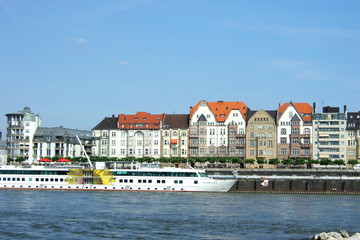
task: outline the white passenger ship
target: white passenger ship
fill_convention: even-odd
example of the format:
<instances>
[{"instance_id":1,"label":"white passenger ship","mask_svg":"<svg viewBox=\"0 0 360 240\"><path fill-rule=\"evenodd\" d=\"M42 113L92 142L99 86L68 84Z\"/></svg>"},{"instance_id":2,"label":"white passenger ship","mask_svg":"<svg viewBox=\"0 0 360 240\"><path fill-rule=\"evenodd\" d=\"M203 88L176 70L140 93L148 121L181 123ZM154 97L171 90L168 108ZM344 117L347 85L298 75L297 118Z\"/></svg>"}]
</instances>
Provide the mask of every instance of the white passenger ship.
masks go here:
<instances>
[{"instance_id":1,"label":"white passenger ship","mask_svg":"<svg viewBox=\"0 0 360 240\"><path fill-rule=\"evenodd\" d=\"M90 167L66 165L42 165L44 166L28 165L15 166L5 165L0 167L0 189L27 189L50 190L92 190L127 191L144 191L189 192L228 192L234 184L236 180L230 179L215 179L208 177L204 170L197 170L193 168L178 168L170 167L160 168L159 165L149 164L144 165L136 164L132 164L118 169L115 164L114 168L95 169Z\"/></svg>"}]
</instances>

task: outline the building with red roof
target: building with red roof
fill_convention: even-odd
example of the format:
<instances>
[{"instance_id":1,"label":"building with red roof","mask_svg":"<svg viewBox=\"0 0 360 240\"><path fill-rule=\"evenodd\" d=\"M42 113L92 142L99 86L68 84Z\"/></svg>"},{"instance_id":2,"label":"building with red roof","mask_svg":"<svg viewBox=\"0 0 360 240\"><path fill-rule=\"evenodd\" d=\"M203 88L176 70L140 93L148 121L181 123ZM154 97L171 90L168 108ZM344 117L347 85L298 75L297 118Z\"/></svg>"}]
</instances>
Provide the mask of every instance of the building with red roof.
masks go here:
<instances>
[{"instance_id":1,"label":"building with red roof","mask_svg":"<svg viewBox=\"0 0 360 240\"><path fill-rule=\"evenodd\" d=\"M242 102L226 102L222 101L210 102L203 100L190 109L190 147L190 157L195 157L199 156L203 157L207 156L212 157L223 157L227 156L238 157L245 157L245 141L246 115L249 108Z\"/></svg>"},{"instance_id":2,"label":"building with red roof","mask_svg":"<svg viewBox=\"0 0 360 240\"><path fill-rule=\"evenodd\" d=\"M312 120L313 108L310 104L306 103L298 103L288 102L290 103L285 103L279 106L278 113L278 136L277 140L278 148L278 158L281 159L298 159L296 158L308 159L312 158Z\"/></svg>"}]
</instances>

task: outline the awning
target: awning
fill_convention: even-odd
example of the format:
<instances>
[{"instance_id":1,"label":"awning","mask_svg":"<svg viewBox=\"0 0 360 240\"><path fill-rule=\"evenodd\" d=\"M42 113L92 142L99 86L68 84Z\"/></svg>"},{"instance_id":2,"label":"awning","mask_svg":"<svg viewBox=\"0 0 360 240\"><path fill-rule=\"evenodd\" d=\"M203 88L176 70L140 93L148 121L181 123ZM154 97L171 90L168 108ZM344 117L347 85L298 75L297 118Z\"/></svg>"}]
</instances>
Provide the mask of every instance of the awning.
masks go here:
<instances>
[{"instance_id":1,"label":"awning","mask_svg":"<svg viewBox=\"0 0 360 240\"><path fill-rule=\"evenodd\" d=\"M46 158L42 158L42 159L36 161L39 162L51 162L51 160Z\"/></svg>"},{"instance_id":2,"label":"awning","mask_svg":"<svg viewBox=\"0 0 360 240\"><path fill-rule=\"evenodd\" d=\"M177 144L178 140L176 139L171 139L170 143L171 141L171 144Z\"/></svg>"},{"instance_id":3,"label":"awning","mask_svg":"<svg viewBox=\"0 0 360 240\"><path fill-rule=\"evenodd\" d=\"M56 161L57 162L72 162L68 159L63 158Z\"/></svg>"}]
</instances>

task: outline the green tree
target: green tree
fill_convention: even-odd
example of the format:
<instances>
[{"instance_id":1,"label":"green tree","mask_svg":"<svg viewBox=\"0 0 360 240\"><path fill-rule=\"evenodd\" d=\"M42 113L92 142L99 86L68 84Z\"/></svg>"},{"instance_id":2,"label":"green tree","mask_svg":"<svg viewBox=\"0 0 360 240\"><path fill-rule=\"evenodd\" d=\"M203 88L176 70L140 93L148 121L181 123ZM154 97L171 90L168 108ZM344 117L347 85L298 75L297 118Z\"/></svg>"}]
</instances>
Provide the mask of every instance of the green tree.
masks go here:
<instances>
[{"instance_id":1,"label":"green tree","mask_svg":"<svg viewBox=\"0 0 360 240\"><path fill-rule=\"evenodd\" d=\"M360 162L356 159L350 159L349 161L348 159L348 164L352 165L352 168L354 168L354 165L360 164L358 163Z\"/></svg>"},{"instance_id":2,"label":"green tree","mask_svg":"<svg viewBox=\"0 0 360 240\"><path fill-rule=\"evenodd\" d=\"M293 160L291 159L283 159L282 162L282 164L287 165L292 165Z\"/></svg>"},{"instance_id":3,"label":"green tree","mask_svg":"<svg viewBox=\"0 0 360 240\"><path fill-rule=\"evenodd\" d=\"M334 162L330 159L324 158L326 159L321 159L320 161L320 165L325 165L327 168L327 166L332 164Z\"/></svg>"},{"instance_id":4,"label":"green tree","mask_svg":"<svg viewBox=\"0 0 360 240\"><path fill-rule=\"evenodd\" d=\"M26 160L24 157L19 157L15 159L15 163L16 162L20 163Z\"/></svg>"},{"instance_id":5,"label":"green tree","mask_svg":"<svg viewBox=\"0 0 360 240\"><path fill-rule=\"evenodd\" d=\"M294 159L292 163L294 165L304 165L305 164L305 160L303 159Z\"/></svg>"},{"instance_id":6,"label":"green tree","mask_svg":"<svg viewBox=\"0 0 360 240\"><path fill-rule=\"evenodd\" d=\"M255 159L245 159L245 163L248 164L254 164L255 163Z\"/></svg>"},{"instance_id":7,"label":"green tree","mask_svg":"<svg viewBox=\"0 0 360 240\"><path fill-rule=\"evenodd\" d=\"M276 165L278 165L280 162L280 160L276 158L271 159L269 160L269 164Z\"/></svg>"},{"instance_id":8,"label":"green tree","mask_svg":"<svg viewBox=\"0 0 360 240\"><path fill-rule=\"evenodd\" d=\"M345 161L341 159L336 159L338 160L334 160L334 164L335 163L340 166L339 167L340 169L341 165L345 165Z\"/></svg>"},{"instance_id":9,"label":"green tree","mask_svg":"<svg viewBox=\"0 0 360 240\"><path fill-rule=\"evenodd\" d=\"M267 163L267 160L263 158L259 158L256 160L257 162L261 167L262 169L263 165L263 164Z\"/></svg>"}]
</instances>

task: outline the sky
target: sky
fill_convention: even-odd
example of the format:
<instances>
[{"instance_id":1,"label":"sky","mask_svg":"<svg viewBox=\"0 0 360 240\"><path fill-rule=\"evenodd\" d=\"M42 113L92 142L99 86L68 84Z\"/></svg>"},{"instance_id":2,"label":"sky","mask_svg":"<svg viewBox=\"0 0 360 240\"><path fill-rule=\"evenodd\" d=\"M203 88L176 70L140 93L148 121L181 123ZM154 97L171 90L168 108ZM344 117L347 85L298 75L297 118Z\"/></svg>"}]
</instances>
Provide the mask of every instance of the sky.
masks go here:
<instances>
[{"instance_id":1,"label":"sky","mask_svg":"<svg viewBox=\"0 0 360 240\"><path fill-rule=\"evenodd\" d=\"M188 114L190 107L202 100L211 101L242 101L252 110L276 110L281 103L294 102L316 103L317 111L321 112L323 106L347 107L348 111L356 112L360 110L360 0L303 0L299 1L277 0L249 1L235 0L173 0L56 0L50 1L0 0L0 129L3 133L3 141L6 134L6 114L16 112L27 106L42 118L42 127L62 127L84 130L90 130L106 117L121 114L133 114L142 111L154 114L167 113Z\"/></svg>"}]
</instances>

